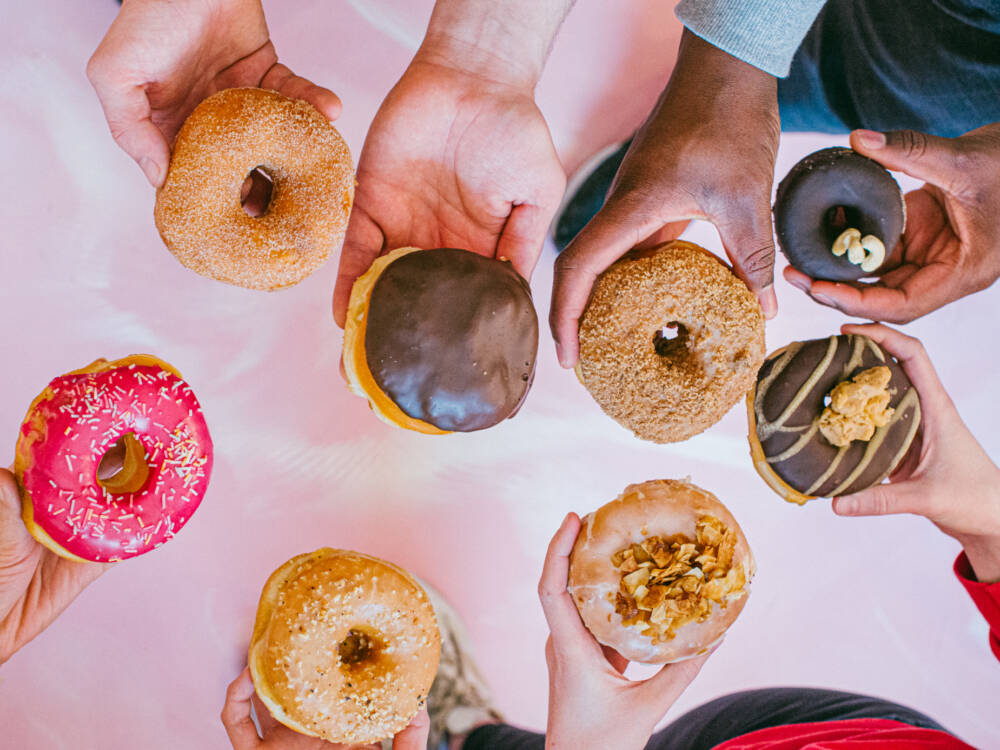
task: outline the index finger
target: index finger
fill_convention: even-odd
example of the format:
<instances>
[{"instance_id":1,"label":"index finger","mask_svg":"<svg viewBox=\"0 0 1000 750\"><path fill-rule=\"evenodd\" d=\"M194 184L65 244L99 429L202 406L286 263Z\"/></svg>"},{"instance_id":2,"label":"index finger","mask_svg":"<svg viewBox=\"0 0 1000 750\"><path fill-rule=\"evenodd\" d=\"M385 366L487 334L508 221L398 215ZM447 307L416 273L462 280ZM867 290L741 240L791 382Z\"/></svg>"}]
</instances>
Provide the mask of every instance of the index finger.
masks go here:
<instances>
[{"instance_id":1,"label":"index finger","mask_svg":"<svg viewBox=\"0 0 1000 750\"><path fill-rule=\"evenodd\" d=\"M822 280L813 281L808 292L818 302L832 306L851 316L898 323L906 323L922 316L948 303L949 280L953 271L952 267L939 263L932 263L925 266L904 265L891 271L875 283L853 282L834 282Z\"/></svg>"},{"instance_id":2,"label":"index finger","mask_svg":"<svg viewBox=\"0 0 1000 750\"><path fill-rule=\"evenodd\" d=\"M251 750L260 746L261 742L251 716L251 700L255 690L248 666L227 688L226 699L220 717L234 750Z\"/></svg>"}]
</instances>

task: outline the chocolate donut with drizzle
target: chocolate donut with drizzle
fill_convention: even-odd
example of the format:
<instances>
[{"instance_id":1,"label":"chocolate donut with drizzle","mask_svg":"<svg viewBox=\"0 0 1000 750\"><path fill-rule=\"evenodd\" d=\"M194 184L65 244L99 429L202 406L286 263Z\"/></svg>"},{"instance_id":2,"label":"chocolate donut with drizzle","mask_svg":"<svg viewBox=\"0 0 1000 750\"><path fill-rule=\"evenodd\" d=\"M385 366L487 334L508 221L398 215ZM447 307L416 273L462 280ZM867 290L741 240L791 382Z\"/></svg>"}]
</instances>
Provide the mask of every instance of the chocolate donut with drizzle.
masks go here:
<instances>
[{"instance_id":1,"label":"chocolate donut with drizzle","mask_svg":"<svg viewBox=\"0 0 1000 750\"><path fill-rule=\"evenodd\" d=\"M841 335L793 343L771 354L759 370L756 385L747 396L750 447L755 468L768 485L788 501L802 504L815 497L832 497L854 493L882 482L903 459L916 433L921 417L919 396L900 365L870 338L859 335Z\"/></svg>"},{"instance_id":2,"label":"chocolate donut with drizzle","mask_svg":"<svg viewBox=\"0 0 1000 750\"><path fill-rule=\"evenodd\" d=\"M897 244L905 226L905 206L901 190L892 175L878 163L850 149L836 147L821 150L807 156L794 166L778 186L773 212L779 246L791 265L814 279L849 281L876 274L887 256Z\"/></svg>"}]
</instances>

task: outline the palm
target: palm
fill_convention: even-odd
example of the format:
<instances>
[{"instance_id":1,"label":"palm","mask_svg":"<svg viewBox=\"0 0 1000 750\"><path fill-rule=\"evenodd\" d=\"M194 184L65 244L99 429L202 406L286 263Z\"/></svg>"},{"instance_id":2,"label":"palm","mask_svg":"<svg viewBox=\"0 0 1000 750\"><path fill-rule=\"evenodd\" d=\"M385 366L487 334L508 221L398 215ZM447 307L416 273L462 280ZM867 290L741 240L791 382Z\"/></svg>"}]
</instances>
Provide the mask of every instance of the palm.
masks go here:
<instances>
[{"instance_id":1,"label":"palm","mask_svg":"<svg viewBox=\"0 0 1000 750\"><path fill-rule=\"evenodd\" d=\"M927 185L906 195L907 217L907 228L899 247L901 254L892 269L881 277L880 283L885 286L900 287L916 273L922 269L932 269L943 274L950 274L957 266L962 254L961 240L956 234L949 215L953 210L946 195L932 185Z\"/></svg>"},{"instance_id":2,"label":"palm","mask_svg":"<svg viewBox=\"0 0 1000 750\"><path fill-rule=\"evenodd\" d=\"M19 499L12 475L5 471L0 471L0 582L0 663L46 628L72 601L78 593L110 566L97 563L79 563L59 557L35 541L19 518Z\"/></svg>"},{"instance_id":3,"label":"palm","mask_svg":"<svg viewBox=\"0 0 1000 750\"><path fill-rule=\"evenodd\" d=\"M358 166L358 190L342 257L337 294L338 320L354 280L366 270L378 255L401 246L432 247L459 247L487 256L509 259L523 276L529 277L539 256L545 231L561 195L564 176L543 118L530 95L428 63L414 63L388 96L371 126Z\"/></svg>"}]
</instances>

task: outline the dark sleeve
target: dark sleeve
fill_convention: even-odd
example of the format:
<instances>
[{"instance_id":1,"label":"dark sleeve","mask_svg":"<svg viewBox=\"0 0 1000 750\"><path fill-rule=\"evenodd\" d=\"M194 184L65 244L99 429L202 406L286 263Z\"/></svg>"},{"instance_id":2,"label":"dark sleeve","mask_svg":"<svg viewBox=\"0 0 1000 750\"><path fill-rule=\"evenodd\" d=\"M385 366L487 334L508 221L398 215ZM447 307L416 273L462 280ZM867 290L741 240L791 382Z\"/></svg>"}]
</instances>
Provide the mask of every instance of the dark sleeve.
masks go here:
<instances>
[{"instance_id":1,"label":"dark sleeve","mask_svg":"<svg viewBox=\"0 0 1000 750\"><path fill-rule=\"evenodd\" d=\"M990 631L990 645L996 658L1000 661L1000 582L989 584L978 581L966 555L963 551L956 560L953 568L956 575L989 625Z\"/></svg>"}]
</instances>

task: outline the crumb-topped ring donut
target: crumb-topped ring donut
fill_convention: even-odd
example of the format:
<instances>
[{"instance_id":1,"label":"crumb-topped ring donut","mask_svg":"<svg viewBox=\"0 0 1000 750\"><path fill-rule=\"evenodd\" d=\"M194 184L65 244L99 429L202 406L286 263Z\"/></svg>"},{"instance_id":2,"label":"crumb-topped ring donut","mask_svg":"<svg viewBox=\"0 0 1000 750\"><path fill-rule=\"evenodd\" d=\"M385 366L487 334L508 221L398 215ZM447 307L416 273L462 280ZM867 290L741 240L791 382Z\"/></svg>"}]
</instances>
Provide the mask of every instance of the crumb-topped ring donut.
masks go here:
<instances>
[{"instance_id":1,"label":"crumb-topped ring donut","mask_svg":"<svg viewBox=\"0 0 1000 750\"><path fill-rule=\"evenodd\" d=\"M424 704L437 670L441 644L436 618L426 593L407 571L386 561L357 552L325 548L294 557L271 574L262 592L249 651L249 666L259 696L277 720L301 733L336 743L367 744L390 738L405 728Z\"/></svg>"},{"instance_id":2,"label":"crumb-topped ring donut","mask_svg":"<svg viewBox=\"0 0 1000 750\"><path fill-rule=\"evenodd\" d=\"M225 89L204 100L189 116L178 133L165 181L156 194L155 221L164 243L182 264L202 275L246 288L272 290L294 285L316 270L343 241L354 194L354 172L348 147L336 129L311 105L262 88ZM241 206L241 191L245 180L257 169L272 182L269 201L262 216L250 216Z\"/></svg>"},{"instance_id":3,"label":"crumb-topped ring donut","mask_svg":"<svg viewBox=\"0 0 1000 750\"><path fill-rule=\"evenodd\" d=\"M716 256L692 243L676 240L649 250L631 252L606 270L597 280L579 327L580 354L576 371L580 380L607 414L642 438L660 443L679 442L699 433L716 423L749 390L765 354L763 313L757 301L744 284Z\"/></svg>"},{"instance_id":4,"label":"crumb-topped ring donut","mask_svg":"<svg viewBox=\"0 0 1000 750\"><path fill-rule=\"evenodd\" d=\"M16 446L15 473L21 489L23 518L34 538L57 554L78 561L112 562L143 554L169 541L184 526L201 503L209 482L213 458L212 442L197 397L172 366L150 355L134 355L117 361L98 360L86 367L55 378L29 407Z\"/></svg>"}]
</instances>

